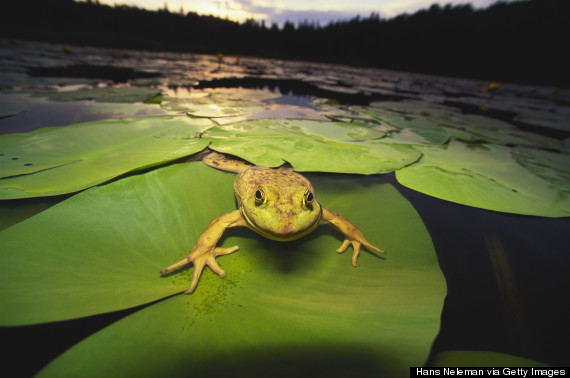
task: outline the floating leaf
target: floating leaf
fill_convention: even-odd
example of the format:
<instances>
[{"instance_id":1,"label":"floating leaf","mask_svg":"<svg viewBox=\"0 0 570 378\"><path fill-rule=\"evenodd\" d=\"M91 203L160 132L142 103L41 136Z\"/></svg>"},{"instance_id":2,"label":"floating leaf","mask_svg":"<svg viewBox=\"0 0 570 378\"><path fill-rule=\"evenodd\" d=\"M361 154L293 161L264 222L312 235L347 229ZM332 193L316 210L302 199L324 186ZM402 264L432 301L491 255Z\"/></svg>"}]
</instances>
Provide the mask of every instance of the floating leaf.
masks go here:
<instances>
[{"instance_id":1,"label":"floating leaf","mask_svg":"<svg viewBox=\"0 0 570 378\"><path fill-rule=\"evenodd\" d=\"M55 101L67 101L90 100L94 100L99 102L124 103L142 102L146 100L154 97L158 94L160 94L160 90L153 88L125 86L110 86L106 87L82 88L76 90L55 92L48 95L48 99Z\"/></svg>"},{"instance_id":2,"label":"floating leaf","mask_svg":"<svg viewBox=\"0 0 570 378\"><path fill-rule=\"evenodd\" d=\"M561 107L554 108L560 112L544 111L530 111L526 109L520 112L514 119L514 120L525 123L535 125L549 129L561 130L566 132L570 132L570 118L568 109Z\"/></svg>"},{"instance_id":3,"label":"floating leaf","mask_svg":"<svg viewBox=\"0 0 570 378\"><path fill-rule=\"evenodd\" d=\"M0 232L0 243L3 247L0 260L3 271L0 275L0 304L5 310L0 315L0 325L33 324L70 319L119 310L147 303L186 290L189 280L188 274L160 278L159 270L189 250L201 232L214 217L235 208L232 190L234 175L217 172L202 163L176 165L123 179L107 185L92 188L76 195L29 219ZM217 198L207 201L202 200L215 192ZM199 286L207 290L207 283Z\"/></svg>"},{"instance_id":4,"label":"floating leaf","mask_svg":"<svg viewBox=\"0 0 570 378\"><path fill-rule=\"evenodd\" d=\"M360 107L352 107L341 105L325 98L318 98L313 101L313 106L322 114L332 119L340 121L349 122L352 120L371 121L376 121L375 117L368 114L363 110L368 108Z\"/></svg>"},{"instance_id":5,"label":"floating leaf","mask_svg":"<svg viewBox=\"0 0 570 378\"><path fill-rule=\"evenodd\" d=\"M351 266L349 253L342 255L335 253L343 237L325 224L306 237L289 243L270 241L245 228L229 230L222 246L240 245L240 251L217 259L227 274L224 281L206 269L195 292L191 296L181 295L166 299L119 321L70 349L39 374L63 376L80 371L82 376L99 376L106 368L113 375L183 375L219 369L235 369L248 375L266 364L276 363L288 372L299 362L317 364L320 371L334 373L337 368L347 371L362 363L361 369L408 377L408 366L423 364L438 330L446 288L428 232L412 206L390 185L377 176L309 175L321 204L354 222L372 243L388 251L386 259L365 251L361 252L359 269ZM168 166L88 190L0 233L2 247L0 283L1 325L16 325L61 320L137 306L188 288L190 269L161 278L157 270L185 256L210 219L235 208L232 190L233 175L211 169L200 163L185 163ZM212 355L219 361L213 367Z\"/></svg>"},{"instance_id":6,"label":"floating leaf","mask_svg":"<svg viewBox=\"0 0 570 378\"><path fill-rule=\"evenodd\" d=\"M367 116L377 121L395 127L401 131L391 133L390 137L396 143L427 144L445 144L451 137L469 142L483 142L499 144L531 146L554 149L561 149L561 143L557 139L520 130L508 123L485 116L459 113L452 108L436 105L414 102L373 102L370 107L352 107L349 111L340 107L335 108L337 113L330 109L331 105L319 105L325 108L328 113L337 116L343 115L345 119L363 119ZM389 139L384 142L391 142Z\"/></svg>"},{"instance_id":7,"label":"floating leaf","mask_svg":"<svg viewBox=\"0 0 570 378\"><path fill-rule=\"evenodd\" d=\"M514 157L520 164L539 177L552 184L560 188L560 190L570 191L570 155L535 149L520 147L515 147L512 151Z\"/></svg>"},{"instance_id":8,"label":"floating leaf","mask_svg":"<svg viewBox=\"0 0 570 378\"><path fill-rule=\"evenodd\" d=\"M561 145L559 140L549 137L520 130L508 123L495 119L479 115L467 114L457 114L451 115L446 118L438 118L437 121L443 125L462 130L471 134L471 138L467 139L461 136L456 137L466 141L474 140L497 144L512 145L534 146L543 148L560 149Z\"/></svg>"},{"instance_id":9,"label":"floating leaf","mask_svg":"<svg viewBox=\"0 0 570 378\"><path fill-rule=\"evenodd\" d=\"M406 127L394 132L390 132L389 137L382 140L380 142L391 143L420 144L436 144L441 145L447 143L454 133L441 127L437 128L432 128L428 127L424 128L420 128Z\"/></svg>"},{"instance_id":10,"label":"floating leaf","mask_svg":"<svg viewBox=\"0 0 570 378\"><path fill-rule=\"evenodd\" d=\"M462 204L492 210L520 214L554 217L570 216L570 196L568 191L547 182L523 167L511 156L511 148L493 145L470 146L460 142L451 142L448 147L418 146L414 147L423 153L422 159L417 163L396 171L396 177L401 184L418 191L435 197Z\"/></svg>"},{"instance_id":11,"label":"floating leaf","mask_svg":"<svg viewBox=\"0 0 570 378\"><path fill-rule=\"evenodd\" d=\"M0 201L0 231L1 231L37 214L64 200L64 196L58 196L54 197L41 197L26 199L25 201L19 200L6 200Z\"/></svg>"},{"instance_id":12,"label":"floating leaf","mask_svg":"<svg viewBox=\"0 0 570 378\"><path fill-rule=\"evenodd\" d=\"M377 130L371 126L368 127L361 123L329 122L310 120L288 120L278 122L284 126L310 136L323 140L349 141L354 140L369 140L381 138L385 136L384 132Z\"/></svg>"},{"instance_id":13,"label":"floating leaf","mask_svg":"<svg viewBox=\"0 0 570 378\"><path fill-rule=\"evenodd\" d=\"M446 351L436 354L431 365L442 367L503 367L507 366L526 367L547 367L548 365L540 362L525 358L504 353L500 353L487 351Z\"/></svg>"},{"instance_id":14,"label":"floating leaf","mask_svg":"<svg viewBox=\"0 0 570 378\"><path fill-rule=\"evenodd\" d=\"M0 93L0 118L11 116L23 112L27 110L33 105L34 101L27 95L6 93L5 93Z\"/></svg>"},{"instance_id":15,"label":"floating leaf","mask_svg":"<svg viewBox=\"0 0 570 378\"><path fill-rule=\"evenodd\" d=\"M269 118L279 120L295 119L302 120L308 120L329 121L331 120L314 109L306 106L293 105L289 104L271 103L266 103L266 104L264 109L253 114L231 117L219 117L214 119L217 123L221 125L239 122L252 119L265 119Z\"/></svg>"},{"instance_id":16,"label":"floating leaf","mask_svg":"<svg viewBox=\"0 0 570 378\"><path fill-rule=\"evenodd\" d=\"M63 127L39 129L25 134L9 134L0 136L0 199L7 199L57 195L81 190L106 181L130 171L167 162L198 152L207 146L208 142L196 136L213 125L212 121L205 119L194 119L184 116L150 116L130 119L97 121Z\"/></svg>"},{"instance_id":17,"label":"floating leaf","mask_svg":"<svg viewBox=\"0 0 570 378\"><path fill-rule=\"evenodd\" d=\"M318 139L284 126L273 120L252 120L213 128L207 131L204 136L212 141L211 148L220 152L238 156L256 165L275 167L288 162L298 171L333 172L367 174L390 172L416 161L421 155L411 147L406 145L392 145L368 142L353 142L319 138Z\"/></svg>"},{"instance_id":18,"label":"floating leaf","mask_svg":"<svg viewBox=\"0 0 570 378\"><path fill-rule=\"evenodd\" d=\"M167 114L159 106L140 103L109 103L90 101L86 101L54 102L43 99L36 99L35 103L30 103L29 108L24 112L11 117L0 119L0 132L1 134L26 132L40 128L47 127L62 126L104 119L109 119L126 118L152 115Z\"/></svg>"},{"instance_id":19,"label":"floating leaf","mask_svg":"<svg viewBox=\"0 0 570 378\"><path fill-rule=\"evenodd\" d=\"M388 138L382 141L388 143L427 144L444 144L452 137L460 138L465 137L465 133L453 128L446 127L429 118L426 112L431 107L417 103L400 103L404 105L399 106L394 102L377 103L381 104L385 107L376 106L366 107L361 106L357 107L351 107L350 110L345 110L344 117L353 120L372 120L383 125L375 128L391 132ZM446 114L450 111L445 108L434 107L432 113L438 114ZM340 113L335 114L332 110L328 110L329 113L338 116L334 119L340 119ZM337 111L342 111L342 108L338 108Z\"/></svg>"},{"instance_id":20,"label":"floating leaf","mask_svg":"<svg viewBox=\"0 0 570 378\"><path fill-rule=\"evenodd\" d=\"M456 108L416 101L378 101L370 103L371 110L375 112L387 111L409 115L434 116L444 117L450 114L453 114L457 112Z\"/></svg>"},{"instance_id":21,"label":"floating leaf","mask_svg":"<svg viewBox=\"0 0 570 378\"><path fill-rule=\"evenodd\" d=\"M264 90L251 90L239 88L221 88L202 90L194 90L190 91L177 88L176 91L170 91L164 99L161 106L165 109L172 111L183 111L194 116L201 117L225 117L246 115L255 113L264 110L265 104L261 101L281 96L280 94Z\"/></svg>"}]
</instances>

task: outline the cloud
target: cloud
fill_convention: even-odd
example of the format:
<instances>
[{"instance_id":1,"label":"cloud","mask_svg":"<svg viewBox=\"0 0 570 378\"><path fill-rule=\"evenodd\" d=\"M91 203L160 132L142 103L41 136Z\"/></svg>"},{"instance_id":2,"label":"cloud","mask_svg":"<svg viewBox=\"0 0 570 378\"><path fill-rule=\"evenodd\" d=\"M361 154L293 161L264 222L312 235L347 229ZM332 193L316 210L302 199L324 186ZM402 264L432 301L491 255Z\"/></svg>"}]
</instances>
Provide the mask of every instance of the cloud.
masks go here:
<instances>
[{"instance_id":1,"label":"cloud","mask_svg":"<svg viewBox=\"0 0 570 378\"><path fill-rule=\"evenodd\" d=\"M333 21L352 19L360 12L356 10L303 10L285 9L277 5L271 5L276 2L264 2L265 5L258 5L250 0L233 1L241 5L241 9L253 15L257 15L256 19L264 19L267 25L272 23L276 23L281 26L287 21L293 22L295 24L305 21L323 26L328 24ZM361 16L368 16L369 14L364 14L360 13Z\"/></svg>"},{"instance_id":2,"label":"cloud","mask_svg":"<svg viewBox=\"0 0 570 378\"><path fill-rule=\"evenodd\" d=\"M283 10L277 14L272 14L269 18L272 22L276 22L280 25L284 24L286 21L290 21L296 24L303 21L308 21L309 23L313 23L324 26L334 21L345 20L351 19L357 16L358 12L356 11L327 11L309 10L305 11L289 10Z\"/></svg>"}]
</instances>

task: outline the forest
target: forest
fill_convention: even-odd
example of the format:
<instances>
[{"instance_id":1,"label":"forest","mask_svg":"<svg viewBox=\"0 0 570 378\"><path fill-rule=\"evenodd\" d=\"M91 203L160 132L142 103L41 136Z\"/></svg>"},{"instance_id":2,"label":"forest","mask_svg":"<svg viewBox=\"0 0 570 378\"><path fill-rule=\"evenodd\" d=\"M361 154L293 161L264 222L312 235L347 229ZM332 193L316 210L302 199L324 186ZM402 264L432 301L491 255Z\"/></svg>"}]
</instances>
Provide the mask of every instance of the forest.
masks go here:
<instances>
[{"instance_id":1,"label":"forest","mask_svg":"<svg viewBox=\"0 0 570 378\"><path fill-rule=\"evenodd\" d=\"M533 0L509 2L500 1L484 9L476 9L471 5L435 5L411 14L404 14L388 19L381 18L378 13L335 22L322 26L308 20L295 24L287 21L282 27L252 20L240 23L211 16L169 11L166 7L158 12L124 5L109 6L93 1L54 0L50 1L20 0L4 6L0 19L0 37L122 48L250 56L323 62L507 82L551 86L565 88L570 87L569 62L566 38L570 33L569 26L570 2L566 0Z\"/></svg>"}]
</instances>

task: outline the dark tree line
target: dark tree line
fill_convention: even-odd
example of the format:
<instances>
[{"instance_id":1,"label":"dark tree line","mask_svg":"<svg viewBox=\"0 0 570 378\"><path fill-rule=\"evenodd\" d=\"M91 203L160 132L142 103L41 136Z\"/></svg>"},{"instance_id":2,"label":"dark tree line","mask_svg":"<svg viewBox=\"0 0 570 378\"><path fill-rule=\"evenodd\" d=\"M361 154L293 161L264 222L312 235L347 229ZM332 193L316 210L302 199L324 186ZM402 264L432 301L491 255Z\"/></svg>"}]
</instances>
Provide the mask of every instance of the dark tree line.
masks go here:
<instances>
[{"instance_id":1,"label":"dark tree line","mask_svg":"<svg viewBox=\"0 0 570 378\"><path fill-rule=\"evenodd\" d=\"M377 14L340 21L321 26L307 20L296 25L288 21L282 28L253 20L239 23L210 16L202 16L192 13L171 12L167 10L151 11L125 6L105 6L93 1L77 3L72 0L57 0L43 1L20 0L4 6L0 18L0 36L112 47L232 54L317 61L493 80L570 87L568 48L570 0L534 0L510 2L499 2L485 9L477 10L470 5L444 6L435 5L410 15L406 14L390 19L383 19Z\"/></svg>"}]
</instances>

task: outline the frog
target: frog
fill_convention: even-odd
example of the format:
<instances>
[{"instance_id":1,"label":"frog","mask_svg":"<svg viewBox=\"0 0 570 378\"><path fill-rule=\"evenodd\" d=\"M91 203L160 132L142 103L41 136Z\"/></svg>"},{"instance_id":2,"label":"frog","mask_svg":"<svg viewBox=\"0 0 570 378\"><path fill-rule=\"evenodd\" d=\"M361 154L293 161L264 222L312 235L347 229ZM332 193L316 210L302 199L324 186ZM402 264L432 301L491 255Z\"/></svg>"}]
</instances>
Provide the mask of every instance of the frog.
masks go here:
<instances>
[{"instance_id":1,"label":"frog","mask_svg":"<svg viewBox=\"0 0 570 378\"><path fill-rule=\"evenodd\" d=\"M387 253L369 243L358 228L343 217L325 208L318 202L313 186L307 178L289 167L283 166L275 168L261 167L215 151L207 149L193 160L200 160L208 166L224 171L238 173L234 183L234 192L237 204L237 209L219 216L212 220L202 233L186 258L162 269L160 273L164 275L189 264L194 264L190 286L184 293L189 294L194 292L204 268L207 266L221 278L225 278L226 274L217 262L216 257L227 255L239 250L239 245L227 248L216 246L219 240L227 229L235 227L246 227L266 238L278 241L289 241L299 239L315 230L321 224L330 224L344 235L344 240L335 252L343 253L352 245L352 266L358 267L358 259L362 245L374 253L383 254Z\"/></svg>"}]
</instances>

